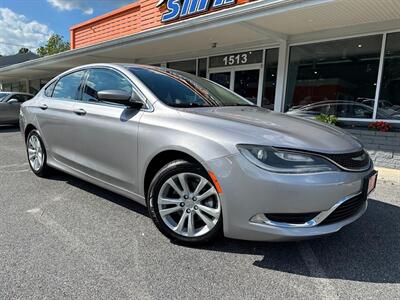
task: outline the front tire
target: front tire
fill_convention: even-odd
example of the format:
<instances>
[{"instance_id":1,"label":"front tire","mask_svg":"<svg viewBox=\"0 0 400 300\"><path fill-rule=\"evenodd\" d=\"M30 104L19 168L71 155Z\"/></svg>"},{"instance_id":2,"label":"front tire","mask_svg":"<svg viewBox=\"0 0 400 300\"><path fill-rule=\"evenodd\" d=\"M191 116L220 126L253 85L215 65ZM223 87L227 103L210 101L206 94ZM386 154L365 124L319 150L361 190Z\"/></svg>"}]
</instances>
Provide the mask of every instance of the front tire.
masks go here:
<instances>
[{"instance_id":1,"label":"front tire","mask_svg":"<svg viewBox=\"0 0 400 300\"><path fill-rule=\"evenodd\" d=\"M176 160L163 167L155 176L150 185L147 200L147 204L151 218L159 230L166 236L172 240L182 244L195 245L208 243L216 239L220 234L222 230L222 210L219 195L207 172L200 165L181 160Z\"/></svg>"},{"instance_id":2,"label":"front tire","mask_svg":"<svg viewBox=\"0 0 400 300\"><path fill-rule=\"evenodd\" d=\"M27 156L30 167L34 174L40 177L46 177L49 172L49 168L47 165L47 155L45 147L40 135L37 130L33 130L29 132L26 142Z\"/></svg>"}]
</instances>

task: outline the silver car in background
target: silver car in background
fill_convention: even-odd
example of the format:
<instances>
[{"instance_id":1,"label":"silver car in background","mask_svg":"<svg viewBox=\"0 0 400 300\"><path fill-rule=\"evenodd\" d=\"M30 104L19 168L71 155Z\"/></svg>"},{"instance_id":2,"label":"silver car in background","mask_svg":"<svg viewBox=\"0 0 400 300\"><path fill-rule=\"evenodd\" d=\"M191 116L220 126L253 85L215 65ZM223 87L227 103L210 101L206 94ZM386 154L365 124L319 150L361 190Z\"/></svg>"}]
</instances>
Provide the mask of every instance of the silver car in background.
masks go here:
<instances>
[{"instance_id":1,"label":"silver car in background","mask_svg":"<svg viewBox=\"0 0 400 300\"><path fill-rule=\"evenodd\" d=\"M147 66L120 64L95 64L72 69L51 80L34 99L23 104L20 119L21 129L26 141L28 159L32 170L38 176L46 176L50 168L55 168L130 198L148 207L149 213L155 224L164 235L181 243L194 244L209 242L223 233L226 237L249 240L272 241L294 240L315 237L333 233L359 218L367 209L367 196L375 188L376 176L372 162L360 143L350 135L337 128L260 108L227 89L208 80L178 71Z\"/></svg>"},{"instance_id":2,"label":"silver car in background","mask_svg":"<svg viewBox=\"0 0 400 300\"><path fill-rule=\"evenodd\" d=\"M32 94L15 92L0 92L0 124L18 124L19 120L20 105L24 102L34 97Z\"/></svg>"}]
</instances>

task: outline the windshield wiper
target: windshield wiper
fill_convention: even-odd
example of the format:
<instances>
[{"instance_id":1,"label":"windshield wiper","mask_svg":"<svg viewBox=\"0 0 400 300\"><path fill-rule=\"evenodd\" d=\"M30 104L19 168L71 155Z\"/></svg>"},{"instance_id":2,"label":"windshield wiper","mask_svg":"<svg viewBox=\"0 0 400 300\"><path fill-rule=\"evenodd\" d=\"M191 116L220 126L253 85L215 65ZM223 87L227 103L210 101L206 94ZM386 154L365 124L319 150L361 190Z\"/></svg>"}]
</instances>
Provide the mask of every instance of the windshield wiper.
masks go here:
<instances>
[{"instance_id":1,"label":"windshield wiper","mask_svg":"<svg viewBox=\"0 0 400 300\"><path fill-rule=\"evenodd\" d=\"M256 107L256 105L252 104L244 104L236 103L238 104L226 105L224 106L243 106L252 107Z\"/></svg>"},{"instance_id":2,"label":"windshield wiper","mask_svg":"<svg viewBox=\"0 0 400 300\"><path fill-rule=\"evenodd\" d=\"M209 107L209 105L201 105L197 103L184 103L180 104L172 104L171 106L179 108L185 108L202 107Z\"/></svg>"}]
</instances>

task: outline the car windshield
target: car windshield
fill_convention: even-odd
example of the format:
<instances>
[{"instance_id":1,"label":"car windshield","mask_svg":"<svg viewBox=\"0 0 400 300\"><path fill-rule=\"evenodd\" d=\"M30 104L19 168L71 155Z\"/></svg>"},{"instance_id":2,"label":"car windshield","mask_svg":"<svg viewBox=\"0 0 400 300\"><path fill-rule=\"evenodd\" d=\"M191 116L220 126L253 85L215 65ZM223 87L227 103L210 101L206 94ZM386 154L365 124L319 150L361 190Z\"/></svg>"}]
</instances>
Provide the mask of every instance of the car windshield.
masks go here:
<instances>
[{"instance_id":1,"label":"car windshield","mask_svg":"<svg viewBox=\"0 0 400 300\"><path fill-rule=\"evenodd\" d=\"M159 100L168 105L174 107L185 107L183 108L194 107L223 106L255 106L251 102L223 87L213 82L184 72L167 69L166 70L155 68L132 67L128 69L143 82L153 93Z\"/></svg>"},{"instance_id":2,"label":"car windshield","mask_svg":"<svg viewBox=\"0 0 400 300\"><path fill-rule=\"evenodd\" d=\"M8 94L6 93L0 93L0 102L1 102L5 99Z\"/></svg>"}]
</instances>

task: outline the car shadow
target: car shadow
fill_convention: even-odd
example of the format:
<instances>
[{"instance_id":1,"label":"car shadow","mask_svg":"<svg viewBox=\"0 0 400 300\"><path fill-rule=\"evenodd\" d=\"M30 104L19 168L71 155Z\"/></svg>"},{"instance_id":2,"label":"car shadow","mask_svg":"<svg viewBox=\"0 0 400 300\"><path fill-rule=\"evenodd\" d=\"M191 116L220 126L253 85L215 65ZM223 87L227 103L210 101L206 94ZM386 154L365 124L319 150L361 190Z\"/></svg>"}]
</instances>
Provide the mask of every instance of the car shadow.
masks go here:
<instances>
[{"instance_id":1,"label":"car shadow","mask_svg":"<svg viewBox=\"0 0 400 300\"><path fill-rule=\"evenodd\" d=\"M376 200L370 198L368 209L364 216L354 223L345 227L339 232L322 238L298 242L273 243L244 241L222 238L210 245L199 247L204 251L215 251L229 253L260 256L261 258L252 263L256 267L305 276L375 283L400 283L400 207ZM148 217L147 209L141 205L129 199L71 176L58 172L50 179L63 181L85 191ZM305 261L310 259L317 269L322 269L324 272L313 272ZM311 257L305 257L311 253Z\"/></svg>"},{"instance_id":2,"label":"car shadow","mask_svg":"<svg viewBox=\"0 0 400 300\"><path fill-rule=\"evenodd\" d=\"M376 283L400 283L400 207L376 200L370 199L368 209L364 216L354 223L345 227L339 232L322 238L306 241L286 243L275 243L253 242L223 239L204 249L210 250L243 254L260 255L261 259L254 262L253 266L305 276L321 277L321 274L315 275L306 264L305 260L309 260L324 271L322 277L327 278Z\"/></svg>"},{"instance_id":3,"label":"car shadow","mask_svg":"<svg viewBox=\"0 0 400 300\"><path fill-rule=\"evenodd\" d=\"M147 208L134 201L130 199L95 185L72 176L68 174L63 173L60 171L53 171L51 176L47 179L53 180L62 181L68 184L109 201L116 204L128 209L134 212L139 213L147 217L148 217L148 213Z\"/></svg>"},{"instance_id":4,"label":"car shadow","mask_svg":"<svg viewBox=\"0 0 400 300\"><path fill-rule=\"evenodd\" d=\"M0 133L8 133L19 132L19 126L13 125L0 125Z\"/></svg>"}]
</instances>

